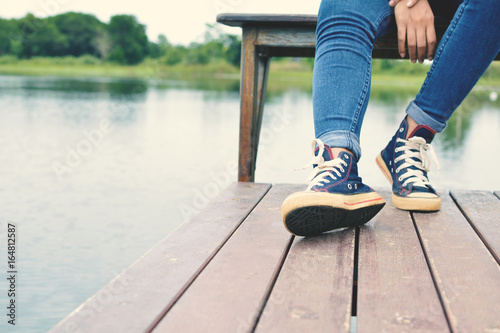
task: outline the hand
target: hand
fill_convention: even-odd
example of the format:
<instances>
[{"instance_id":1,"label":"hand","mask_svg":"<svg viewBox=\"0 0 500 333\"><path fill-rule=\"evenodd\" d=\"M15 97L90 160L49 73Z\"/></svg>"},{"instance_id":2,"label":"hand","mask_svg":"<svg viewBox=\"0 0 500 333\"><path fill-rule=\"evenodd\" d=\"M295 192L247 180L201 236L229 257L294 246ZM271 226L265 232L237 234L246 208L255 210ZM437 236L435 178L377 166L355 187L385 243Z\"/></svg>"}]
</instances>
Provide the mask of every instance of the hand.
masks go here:
<instances>
[{"instance_id":1,"label":"hand","mask_svg":"<svg viewBox=\"0 0 500 333\"><path fill-rule=\"evenodd\" d=\"M406 5L410 8L414 6L419 0L409 0ZM389 4L391 7L395 7L398 3L402 1L403 0L390 0L389 3Z\"/></svg>"},{"instance_id":2,"label":"hand","mask_svg":"<svg viewBox=\"0 0 500 333\"><path fill-rule=\"evenodd\" d=\"M408 48L410 60L414 63L418 60L421 64L427 56L427 59L432 60L434 56L436 43L436 35L434 25L434 15L427 0L420 0L411 8L407 7L403 2L399 2L395 8L395 14L398 32L398 47L401 57L405 58L405 44L408 43Z\"/></svg>"}]
</instances>

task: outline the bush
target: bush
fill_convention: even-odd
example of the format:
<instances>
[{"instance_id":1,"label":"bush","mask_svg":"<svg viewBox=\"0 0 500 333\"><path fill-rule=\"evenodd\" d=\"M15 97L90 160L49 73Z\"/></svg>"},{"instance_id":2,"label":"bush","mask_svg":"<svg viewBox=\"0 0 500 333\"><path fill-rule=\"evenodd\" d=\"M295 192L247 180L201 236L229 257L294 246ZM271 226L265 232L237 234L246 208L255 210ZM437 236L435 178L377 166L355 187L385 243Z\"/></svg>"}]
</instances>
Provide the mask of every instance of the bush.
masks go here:
<instances>
[{"instance_id":1,"label":"bush","mask_svg":"<svg viewBox=\"0 0 500 333\"><path fill-rule=\"evenodd\" d=\"M86 54L87 55L83 55L77 59L80 64L87 65L93 65L100 64L101 62L101 60L94 56Z\"/></svg>"},{"instance_id":2,"label":"bush","mask_svg":"<svg viewBox=\"0 0 500 333\"><path fill-rule=\"evenodd\" d=\"M12 55L2 55L4 56L0 56L0 64L3 65L9 64L13 64L18 62L18 58Z\"/></svg>"},{"instance_id":3,"label":"bush","mask_svg":"<svg viewBox=\"0 0 500 333\"><path fill-rule=\"evenodd\" d=\"M165 64L171 66L175 65L181 62L182 62L186 52L181 48L179 47L169 47L166 52L165 56L161 58L161 61Z\"/></svg>"}]
</instances>

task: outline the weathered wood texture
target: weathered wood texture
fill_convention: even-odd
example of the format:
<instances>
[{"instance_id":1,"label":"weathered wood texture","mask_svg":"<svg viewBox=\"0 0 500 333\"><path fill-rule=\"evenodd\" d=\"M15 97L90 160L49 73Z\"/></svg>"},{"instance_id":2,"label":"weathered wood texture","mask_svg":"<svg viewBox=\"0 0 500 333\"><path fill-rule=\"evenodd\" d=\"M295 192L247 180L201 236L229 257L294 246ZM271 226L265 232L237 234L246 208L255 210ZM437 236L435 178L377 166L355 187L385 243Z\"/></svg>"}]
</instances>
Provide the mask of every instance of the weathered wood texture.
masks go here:
<instances>
[{"instance_id":1,"label":"weathered wood texture","mask_svg":"<svg viewBox=\"0 0 500 333\"><path fill-rule=\"evenodd\" d=\"M455 204L450 196L444 195L442 199L442 206L439 212L430 214L418 213L413 213L415 224L444 307L448 319L453 332L498 332L500 328L500 269L498 264Z\"/></svg>"},{"instance_id":2,"label":"weathered wood texture","mask_svg":"<svg viewBox=\"0 0 500 333\"><path fill-rule=\"evenodd\" d=\"M389 191L376 191L385 197L388 203L376 217L366 225L360 228L359 245L359 266L357 300L357 325L359 332L449 332L449 328L424 255L409 212L397 209L389 203L391 195Z\"/></svg>"},{"instance_id":3,"label":"weathered wood texture","mask_svg":"<svg viewBox=\"0 0 500 333\"><path fill-rule=\"evenodd\" d=\"M453 191L451 195L458 205L462 212L466 217L479 236L500 265L500 199L490 192L478 191Z\"/></svg>"},{"instance_id":4,"label":"weathered wood texture","mask_svg":"<svg viewBox=\"0 0 500 333\"><path fill-rule=\"evenodd\" d=\"M378 190L388 202L384 209L368 224L358 229L337 230L318 237L298 238L289 234L281 223L280 205L288 194L303 189L304 185L269 185L249 183L235 183L199 214L189 220L55 327L52 332L308 332L403 332L500 332L500 265L492 255L496 242L497 229L495 224L499 199L490 193L474 191L454 191L452 195L443 194L441 211L434 213L418 213L401 211L390 205L390 191ZM357 327L351 327L351 314L357 315Z\"/></svg>"},{"instance_id":5,"label":"weathered wood texture","mask_svg":"<svg viewBox=\"0 0 500 333\"><path fill-rule=\"evenodd\" d=\"M243 31L242 52L242 76L240 88L241 101L240 116L239 163L238 179L245 179L248 181L254 181L253 176L249 179L248 174L254 174L263 112L263 107L265 99L267 80L269 70L269 58L261 56L255 45L255 40L257 37L257 33L256 29L246 29Z\"/></svg>"},{"instance_id":6,"label":"weathered wood texture","mask_svg":"<svg viewBox=\"0 0 500 333\"><path fill-rule=\"evenodd\" d=\"M124 272L93 296L55 327L50 332L144 332L164 314L191 283L192 281L217 252L269 189L269 185L249 183L234 183L207 206L205 211L192 217Z\"/></svg>"},{"instance_id":7,"label":"weathered wood texture","mask_svg":"<svg viewBox=\"0 0 500 333\"><path fill-rule=\"evenodd\" d=\"M222 249L168 313L155 328L153 332L246 332L250 331L259 317L263 306L267 300L267 296L281 267L293 237L285 229L281 220L280 211L281 204L285 197L304 186L290 185L276 185L269 192Z\"/></svg>"},{"instance_id":8,"label":"weathered wood texture","mask_svg":"<svg viewBox=\"0 0 500 333\"><path fill-rule=\"evenodd\" d=\"M307 238L296 238L258 324L256 332L349 332L350 326L353 281L355 234L354 229L347 229L328 234L323 237Z\"/></svg>"},{"instance_id":9,"label":"weathered wood texture","mask_svg":"<svg viewBox=\"0 0 500 333\"><path fill-rule=\"evenodd\" d=\"M248 14L226 13L222 13L217 16L217 21L226 25L236 27L242 27L246 25L250 25L265 26L263 25L288 27L292 26L307 27L315 28L317 23L317 15L305 15L289 14L285 15L275 14Z\"/></svg>"}]
</instances>

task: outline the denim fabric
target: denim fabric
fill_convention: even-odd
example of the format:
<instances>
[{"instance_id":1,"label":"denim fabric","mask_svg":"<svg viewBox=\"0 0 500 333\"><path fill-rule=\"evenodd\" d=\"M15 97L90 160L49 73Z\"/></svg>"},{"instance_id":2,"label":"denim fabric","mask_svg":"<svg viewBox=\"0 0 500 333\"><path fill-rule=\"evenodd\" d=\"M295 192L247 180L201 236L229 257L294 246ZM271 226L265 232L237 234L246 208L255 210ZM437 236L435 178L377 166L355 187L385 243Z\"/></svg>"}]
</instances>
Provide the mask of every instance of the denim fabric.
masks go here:
<instances>
[{"instance_id":1,"label":"denim fabric","mask_svg":"<svg viewBox=\"0 0 500 333\"><path fill-rule=\"evenodd\" d=\"M316 137L330 146L347 148L359 159L361 152L359 137L363 118L366 110L370 92L371 74L371 55L376 36L381 36L389 31L391 18L393 11L386 0L323 0L318 13L316 55L313 76L313 100L314 120Z\"/></svg>"},{"instance_id":2,"label":"denim fabric","mask_svg":"<svg viewBox=\"0 0 500 333\"><path fill-rule=\"evenodd\" d=\"M419 124L427 125L440 133L445 127L447 121L462 102L483 74L500 50L500 1L474 0L465 0L458 9L438 47L435 58L424 83L419 93L407 109L407 113Z\"/></svg>"},{"instance_id":3,"label":"denim fabric","mask_svg":"<svg viewBox=\"0 0 500 333\"><path fill-rule=\"evenodd\" d=\"M322 0L318 15L316 55L313 80L313 102L315 133L317 138L332 147L341 147L351 150L357 159L361 158L360 132L370 93L371 71L371 56L374 42L380 37L396 29L393 10L388 4L388 0ZM486 69L500 49L500 19L500 1L471 0L435 0L430 2L435 14L447 19L454 17L438 48L432 65L422 89L415 100L411 102L407 110L417 123L428 126L438 132L444 128L446 122Z\"/></svg>"}]
</instances>

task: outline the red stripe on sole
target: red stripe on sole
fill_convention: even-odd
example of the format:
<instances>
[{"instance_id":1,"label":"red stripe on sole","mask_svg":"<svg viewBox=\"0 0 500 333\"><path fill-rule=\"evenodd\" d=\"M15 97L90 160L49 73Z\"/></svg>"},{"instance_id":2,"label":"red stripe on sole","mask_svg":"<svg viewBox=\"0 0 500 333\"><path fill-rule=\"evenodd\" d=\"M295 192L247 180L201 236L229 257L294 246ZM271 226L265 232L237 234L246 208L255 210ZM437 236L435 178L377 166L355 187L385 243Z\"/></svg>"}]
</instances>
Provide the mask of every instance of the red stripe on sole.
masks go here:
<instances>
[{"instance_id":1,"label":"red stripe on sole","mask_svg":"<svg viewBox=\"0 0 500 333\"><path fill-rule=\"evenodd\" d=\"M352 206L361 204L369 202L384 200L381 198L377 198L375 199L367 200L351 204L351 203L344 202L345 206L346 205Z\"/></svg>"}]
</instances>

